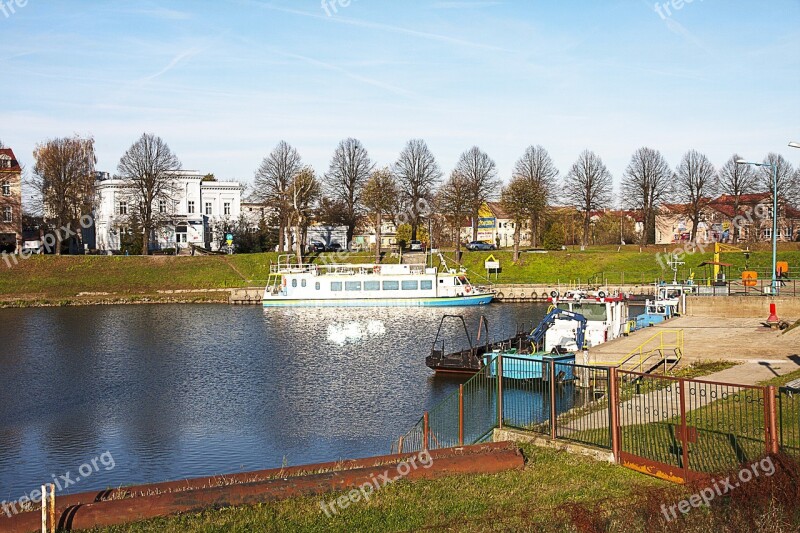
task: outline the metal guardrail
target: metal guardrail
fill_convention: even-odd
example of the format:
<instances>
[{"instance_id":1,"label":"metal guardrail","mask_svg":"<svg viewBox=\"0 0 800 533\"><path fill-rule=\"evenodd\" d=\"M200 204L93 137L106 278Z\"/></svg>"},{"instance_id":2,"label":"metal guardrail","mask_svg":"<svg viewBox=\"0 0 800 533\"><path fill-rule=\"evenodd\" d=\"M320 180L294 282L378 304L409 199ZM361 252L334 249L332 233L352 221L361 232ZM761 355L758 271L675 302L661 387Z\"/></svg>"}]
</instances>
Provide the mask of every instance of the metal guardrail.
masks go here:
<instances>
[{"instance_id":1,"label":"metal guardrail","mask_svg":"<svg viewBox=\"0 0 800 533\"><path fill-rule=\"evenodd\" d=\"M666 369L668 359L672 358L669 364L673 367L681 360L684 348L684 331L680 329L661 329L629 353L616 361L596 361L589 363L593 366L611 367L622 368L628 366L627 370L634 370L642 373L651 370L645 366L650 362L653 368L662 363ZM657 358L658 362L652 363ZM674 340L671 339L674 334Z\"/></svg>"}]
</instances>

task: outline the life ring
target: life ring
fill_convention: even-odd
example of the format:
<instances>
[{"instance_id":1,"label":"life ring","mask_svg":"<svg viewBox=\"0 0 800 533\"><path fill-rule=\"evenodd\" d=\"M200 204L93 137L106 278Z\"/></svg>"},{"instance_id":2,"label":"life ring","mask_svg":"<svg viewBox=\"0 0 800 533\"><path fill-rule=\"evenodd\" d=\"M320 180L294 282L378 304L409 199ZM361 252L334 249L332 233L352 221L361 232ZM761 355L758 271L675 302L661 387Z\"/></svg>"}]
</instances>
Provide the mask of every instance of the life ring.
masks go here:
<instances>
[{"instance_id":1,"label":"life ring","mask_svg":"<svg viewBox=\"0 0 800 533\"><path fill-rule=\"evenodd\" d=\"M540 295L540 299L545 300L548 298L546 291Z\"/></svg>"},{"instance_id":2,"label":"life ring","mask_svg":"<svg viewBox=\"0 0 800 533\"><path fill-rule=\"evenodd\" d=\"M466 286L464 290L468 294L470 293L472 289L471 286Z\"/></svg>"},{"instance_id":3,"label":"life ring","mask_svg":"<svg viewBox=\"0 0 800 533\"><path fill-rule=\"evenodd\" d=\"M504 299L504 294L503 292L499 292L496 294L496 298L499 299Z\"/></svg>"},{"instance_id":4,"label":"life ring","mask_svg":"<svg viewBox=\"0 0 800 533\"><path fill-rule=\"evenodd\" d=\"M373 267L373 273L376 274L380 274L381 270L381 267L378 265L377 265Z\"/></svg>"},{"instance_id":5,"label":"life ring","mask_svg":"<svg viewBox=\"0 0 800 533\"><path fill-rule=\"evenodd\" d=\"M606 294L605 291L600 291L598 292L598 296L601 300L602 299L606 298Z\"/></svg>"},{"instance_id":6,"label":"life ring","mask_svg":"<svg viewBox=\"0 0 800 533\"><path fill-rule=\"evenodd\" d=\"M538 295L536 291L535 291L531 293L531 299L535 299L534 300L538 298Z\"/></svg>"},{"instance_id":7,"label":"life ring","mask_svg":"<svg viewBox=\"0 0 800 533\"><path fill-rule=\"evenodd\" d=\"M550 294L551 297L554 298L554 299L559 297L559 295L558 291L553 290Z\"/></svg>"}]
</instances>

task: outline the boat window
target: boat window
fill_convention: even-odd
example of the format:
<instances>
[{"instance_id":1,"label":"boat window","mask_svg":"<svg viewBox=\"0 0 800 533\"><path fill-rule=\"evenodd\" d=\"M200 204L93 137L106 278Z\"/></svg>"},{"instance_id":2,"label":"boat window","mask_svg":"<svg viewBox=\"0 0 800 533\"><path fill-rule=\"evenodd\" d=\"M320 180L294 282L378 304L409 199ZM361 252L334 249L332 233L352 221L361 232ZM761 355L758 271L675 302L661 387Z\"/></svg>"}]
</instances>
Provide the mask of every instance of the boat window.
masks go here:
<instances>
[{"instance_id":1,"label":"boat window","mask_svg":"<svg viewBox=\"0 0 800 533\"><path fill-rule=\"evenodd\" d=\"M406 291L411 290L418 290L418 281L414 280L406 280L402 281L402 290Z\"/></svg>"},{"instance_id":2,"label":"boat window","mask_svg":"<svg viewBox=\"0 0 800 533\"><path fill-rule=\"evenodd\" d=\"M338 292L342 291L342 283L340 282L331 282L330 289L330 290L334 292Z\"/></svg>"},{"instance_id":3,"label":"boat window","mask_svg":"<svg viewBox=\"0 0 800 533\"><path fill-rule=\"evenodd\" d=\"M431 290L433 284L431 280L422 280L420 283L420 289L423 290Z\"/></svg>"},{"instance_id":4,"label":"boat window","mask_svg":"<svg viewBox=\"0 0 800 533\"><path fill-rule=\"evenodd\" d=\"M297 287L297 279L295 278L296 279L292 279L292 287L295 288Z\"/></svg>"},{"instance_id":5,"label":"boat window","mask_svg":"<svg viewBox=\"0 0 800 533\"><path fill-rule=\"evenodd\" d=\"M360 291L361 289L361 282L359 281L349 281L345 283L345 290L348 291Z\"/></svg>"},{"instance_id":6,"label":"boat window","mask_svg":"<svg viewBox=\"0 0 800 533\"><path fill-rule=\"evenodd\" d=\"M315 290L320 290L321 288L320 282L316 282L315 285Z\"/></svg>"},{"instance_id":7,"label":"boat window","mask_svg":"<svg viewBox=\"0 0 800 533\"><path fill-rule=\"evenodd\" d=\"M365 281L364 280L363 285L365 291L376 291L380 290L380 282L378 281Z\"/></svg>"},{"instance_id":8,"label":"boat window","mask_svg":"<svg viewBox=\"0 0 800 533\"><path fill-rule=\"evenodd\" d=\"M306 279L302 279L301 282L301 287L306 287L307 285L307 281Z\"/></svg>"},{"instance_id":9,"label":"boat window","mask_svg":"<svg viewBox=\"0 0 800 533\"><path fill-rule=\"evenodd\" d=\"M399 290L399 282L397 281L383 281L383 290Z\"/></svg>"},{"instance_id":10,"label":"boat window","mask_svg":"<svg viewBox=\"0 0 800 533\"><path fill-rule=\"evenodd\" d=\"M606 305L602 304L591 304L573 303L572 308L573 312L581 314L589 321L607 321Z\"/></svg>"}]
</instances>

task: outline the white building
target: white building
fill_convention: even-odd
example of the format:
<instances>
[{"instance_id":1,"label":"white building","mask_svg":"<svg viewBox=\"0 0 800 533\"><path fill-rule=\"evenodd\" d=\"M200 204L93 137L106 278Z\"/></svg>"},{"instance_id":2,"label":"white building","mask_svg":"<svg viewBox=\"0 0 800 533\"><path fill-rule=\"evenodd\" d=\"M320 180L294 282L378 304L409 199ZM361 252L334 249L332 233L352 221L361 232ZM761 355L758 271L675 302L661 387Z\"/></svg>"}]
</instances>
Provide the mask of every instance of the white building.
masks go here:
<instances>
[{"instance_id":1,"label":"white building","mask_svg":"<svg viewBox=\"0 0 800 533\"><path fill-rule=\"evenodd\" d=\"M237 220L241 213L241 196L244 188L239 182L203 181L204 174L190 170L182 170L175 173L174 190L166 197L156 200L153 209L158 222L151 247L155 249L174 248L188 248L190 244L216 251L223 241L226 228ZM131 231L133 210L132 205L136 200L134 193L123 180L111 176L107 173L98 173L96 184L97 202L95 217L96 246L100 250L120 251L125 234Z\"/></svg>"}]
</instances>

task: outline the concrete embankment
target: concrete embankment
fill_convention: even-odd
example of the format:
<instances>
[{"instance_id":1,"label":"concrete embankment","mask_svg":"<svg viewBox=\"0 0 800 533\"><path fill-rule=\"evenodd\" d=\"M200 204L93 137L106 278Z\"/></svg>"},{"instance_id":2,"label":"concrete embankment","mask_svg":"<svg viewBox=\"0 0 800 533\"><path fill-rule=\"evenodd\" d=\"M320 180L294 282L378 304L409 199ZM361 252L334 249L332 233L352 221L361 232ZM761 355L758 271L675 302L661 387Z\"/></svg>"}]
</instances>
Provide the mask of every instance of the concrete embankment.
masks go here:
<instances>
[{"instance_id":1,"label":"concrete embankment","mask_svg":"<svg viewBox=\"0 0 800 533\"><path fill-rule=\"evenodd\" d=\"M753 317L766 319L769 315L770 302L776 304L779 318L786 320L797 320L800 316L800 297L782 297L772 298L765 296L752 296L693 296L687 298L685 315L701 317L744 318L749 318Z\"/></svg>"},{"instance_id":2,"label":"concrete embankment","mask_svg":"<svg viewBox=\"0 0 800 533\"><path fill-rule=\"evenodd\" d=\"M497 291L496 301L503 302L529 302L538 301L545 302L549 298L551 293L556 291L562 294L569 290L577 288L573 286L553 283L554 284L496 284L491 287ZM648 285L604 285L599 288L610 294L619 293L642 295L653 295L655 290L654 285L650 284Z\"/></svg>"}]
</instances>

